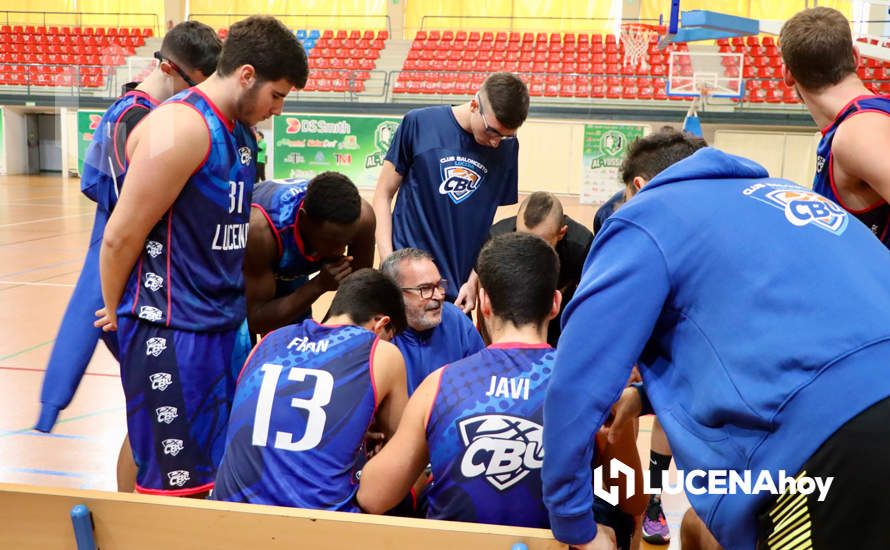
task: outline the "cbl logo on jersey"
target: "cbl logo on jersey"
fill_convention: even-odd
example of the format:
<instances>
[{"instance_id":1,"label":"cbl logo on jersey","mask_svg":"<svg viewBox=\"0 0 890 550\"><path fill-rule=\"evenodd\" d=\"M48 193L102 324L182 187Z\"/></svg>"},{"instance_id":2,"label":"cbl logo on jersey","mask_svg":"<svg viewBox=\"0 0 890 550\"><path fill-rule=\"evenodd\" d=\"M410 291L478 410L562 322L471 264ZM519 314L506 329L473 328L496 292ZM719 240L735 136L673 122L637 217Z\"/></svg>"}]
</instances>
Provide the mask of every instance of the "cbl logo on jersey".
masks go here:
<instances>
[{"instance_id":1,"label":"cbl logo on jersey","mask_svg":"<svg viewBox=\"0 0 890 550\"><path fill-rule=\"evenodd\" d=\"M462 440L466 448L461 464L461 474L468 478L485 475L486 481L500 491L508 489L523 479L532 471L542 467L544 452L542 440L543 434L543 426L524 418L499 414L488 414L471 417L460 421L459 428Z\"/></svg>"},{"instance_id":2,"label":"cbl logo on jersey","mask_svg":"<svg viewBox=\"0 0 890 550\"><path fill-rule=\"evenodd\" d=\"M448 156L440 159L440 171L442 180L439 189L439 193L450 197L454 204L459 204L471 196L481 185L488 170L483 164L473 159L461 156Z\"/></svg>"}]
</instances>

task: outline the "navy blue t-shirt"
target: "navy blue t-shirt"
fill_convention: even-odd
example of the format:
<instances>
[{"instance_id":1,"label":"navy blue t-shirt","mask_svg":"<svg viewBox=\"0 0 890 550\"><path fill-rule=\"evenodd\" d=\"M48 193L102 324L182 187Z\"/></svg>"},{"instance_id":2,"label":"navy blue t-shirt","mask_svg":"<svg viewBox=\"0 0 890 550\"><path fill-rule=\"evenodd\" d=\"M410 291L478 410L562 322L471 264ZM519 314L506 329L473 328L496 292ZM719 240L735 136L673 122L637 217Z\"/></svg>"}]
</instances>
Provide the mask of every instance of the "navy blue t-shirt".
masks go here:
<instances>
[{"instance_id":1,"label":"navy blue t-shirt","mask_svg":"<svg viewBox=\"0 0 890 550\"><path fill-rule=\"evenodd\" d=\"M443 276L448 281L447 296L452 301L474 266L478 252L485 241L496 210L501 205L516 204L518 197L518 140L504 141L497 149L479 145L471 134L460 127L450 106L436 106L410 111L405 115L393 139L386 158L403 178L393 211L392 238L394 250L410 247L422 249L432 254Z\"/></svg>"}]
</instances>

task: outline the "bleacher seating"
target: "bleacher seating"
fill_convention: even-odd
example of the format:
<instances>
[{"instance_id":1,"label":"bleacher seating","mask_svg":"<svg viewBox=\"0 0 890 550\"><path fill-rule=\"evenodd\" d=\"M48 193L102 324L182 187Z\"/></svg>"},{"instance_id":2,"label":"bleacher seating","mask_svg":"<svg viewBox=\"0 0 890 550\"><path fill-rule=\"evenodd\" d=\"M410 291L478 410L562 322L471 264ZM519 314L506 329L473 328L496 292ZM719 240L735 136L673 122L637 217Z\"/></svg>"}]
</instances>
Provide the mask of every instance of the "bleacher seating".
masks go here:
<instances>
[{"instance_id":1,"label":"bleacher seating","mask_svg":"<svg viewBox=\"0 0 890 550\"><path fill-rule=\"evenodd\" d=\"M729 39L721 39L717 41L718 51L725 53L732 52L745 54L743 76L746 88L744 100L752 103L795 104L799 102L794 90L786 86L782 78L782 63L780 51L774 38L770 36L748 36ZM890 94L890 63L871 58L861 57L857 73L868 88L877 93ZM732 68L726 68L726 75L731 77L738 76ZM872 43L878 45L878 40L872 39ZM867 39L862 38L858 40L864 43ZM890 41L884 45L890 47Z\"/></svg>"},{"instance_id":2,"label":"bleacher seating","mask_svg":"<svg viewBox=\"0 0 890 550\"><path fill-rule=\"evenodd\" d=\"M53 87L57 86L95 88L104 88L110 69L125 64L126 57L134 54L135 49L144 45L145 39L154 35L151 28L121 28L54 26L43 27L39 26L1 25L0 30L0 85Z\"/></svg>"},{"instance_id":3,"label":"bleacher seating","mask_svg":"<svg viewBox=\"0 0 890 550\"><path fill-rule=\"evenodd\" d=\"M360 93L365 90L365 83L370 77L370 71L374 70L378 59L388 37L388 31L330 30L311 30L306 32L306 38L303 42L309 56L310 77L304 92L333 92L342 93L347 92ZM296 36L300 37L299 29Z\"/></svg>"},{"instance_id":4,"label":"bleacher seating","mask_svg":"<svg viewBox=\"0 0 890 550\"><path fill-rule=\"evenodd\" d=\"M670 50L658 51L655 38L650 42L645 61L637 66L625 63L624 45L611 34L544 33L440 31L418 31L394 88L394 93L424 94L472 94L478 89L487 74L494 71L518 72L529 86L530 95L541 97L639 99L667 99L665 80ZM685 43L671 46L675 51L686 51ZM692 73L685 59L680 71Z\"/></svg>"},{"instance_id":5,"label":"bleacher seating","mask_svg":"<svg viewBox=\"0 0 890 550\"><path fill-rule=\"evenodd\" d=\"M365 83L370 77L370 71L374 70L389 34L387 30L348 30L316 30L299 29L294 31L295 36L301 42L309 57L310 76L304 91L313 92L362 93L365 89ZM219 29L218 33L223 40L227 33L227 29Z\"/></svg>"},{"instance_id":6,"label":"bleacher seating","mask_svg":"<svg viewBox=\"0 0 890 550\"><path fill-rule=\"evenodd\" d=\"M397 94L446 94L469 95L476 91L488 73L500 70L517 72L526 80L532 97L678 100L689 99L667 95L665 88L669 67L670 51L688 51L686 44L674 44L665 50L658 50L656 37L651 38L644 62L635 67L625 62L624 45L611 34L484 32L441 30L420 30L416 35L393 90ZM724 59L724 77L742 77L745 82L744 102L797 104L798 100L793 90L784 85L781 75L782 62L775 37L748 36L717 40L716 49L724 53L742 53L745 57L741 76L733 59ZM857 72L868 87L877 93L890 94L890 62L863 57ZM677 58L674 77L692 76L691 62L686 56Z\"/></svg>"}]
</instances>

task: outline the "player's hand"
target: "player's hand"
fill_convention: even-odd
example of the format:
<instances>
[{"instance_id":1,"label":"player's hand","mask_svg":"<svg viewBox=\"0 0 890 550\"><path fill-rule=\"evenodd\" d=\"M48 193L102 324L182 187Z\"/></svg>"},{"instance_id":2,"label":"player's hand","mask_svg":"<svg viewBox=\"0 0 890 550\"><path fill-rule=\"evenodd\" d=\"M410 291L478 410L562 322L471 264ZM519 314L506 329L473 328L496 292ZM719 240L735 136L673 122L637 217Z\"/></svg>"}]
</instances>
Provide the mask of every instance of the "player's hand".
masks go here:
<instances>
[{"instance_id":1,"label":"player's hand","mask_svg":"<svg viewBox=\"0 0 890 550\"><path fill-rule=\"evenodd\" d=\"M103 307L95 312L95 314L98 319L94 322L94 326L101 329L105 332L117 331L117 319L115 311L107 311L107 308Z\"/></svg>"},{"instance_id":2,"label":"player's hand","mask_svg":"<svg viewBox=\"0 0 890 550\"><path fill-rule=\"evenodd\" d=\"M617 550L616 536L614 530L610 527L601 524L597 524L597 533L594 539L587 543L582 545L570 545L571 550Z\"/></svg>"},{"instance_id":3,"label":"player's hand","mask_svg":"<svg viewBox=\"0 0 890 550\"><path fill-rule=\"evenodd\" d=\"M335 291L338 289L340 282L352 272L352 256L346 256L334 261L323 263L317 277L321 286L324 291Z\"/></svg>"},{"instance_id":4,"label":"player's hand","mask_svg":"<svg viewBox=\"0 0 890 550\"><path fill-rule=\"evenodd\" d=\"M613 444L620 439L624 429L633 429L633 420L637 418L642 410L642 401L638 390L634 387L629 387L624 389L619 399L613 406L612 411L612 415L604 427L602 431L607 437L609 443Z\"/></svg>"},{"instance_id":5,"label":"player's hand","mask_svg":"<svg viewBox=\"0 0 890 550\"><path fill-rule=\"evenodd\" d=\"M381 432L372 424L369 428L365 435L366 454L368 459L370 459L382 450L385 440L385 434Z\"/></svg>"},{"instance_id":6,"label":"player's hand","mask_svg":"<svg viewBox=\"0 0 890 550\"><path fill-rule=\"evenodd\" d=\"M476 307L477 295L477 288L474 280L470 280L463 284L460 289L454 304L459 307L464 313L469 313Z\"/></svg>"}]
</instances>

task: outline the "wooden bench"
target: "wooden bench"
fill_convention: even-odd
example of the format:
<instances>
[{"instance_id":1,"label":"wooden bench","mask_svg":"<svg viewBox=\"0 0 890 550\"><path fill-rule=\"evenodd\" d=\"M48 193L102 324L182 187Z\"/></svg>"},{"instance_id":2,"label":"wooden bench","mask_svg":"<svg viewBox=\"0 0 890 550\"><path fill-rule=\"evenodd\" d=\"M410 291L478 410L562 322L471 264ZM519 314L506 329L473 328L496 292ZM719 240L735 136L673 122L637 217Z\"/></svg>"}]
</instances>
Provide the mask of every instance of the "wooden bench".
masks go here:
<instances>
[{"instance_id":1,"label":"wooden bench","mask_svg":"<svg viewBox=\"0 0 890 550\"><path fill-rule=\"evenodd\" d=\"M0 484L0 549L77 549L70 513L77 504L86 505L92 513L96 544L100 550L248 549L279 548L283 549L330 550L358 549L367 550L481 550L486 549L509 550L517 543L524 543L529 550L554 550L567 548L554 540L549 530L510 527L454 522L400 518L132 494L5 484Z\"/></svg>"}]
</instances>

